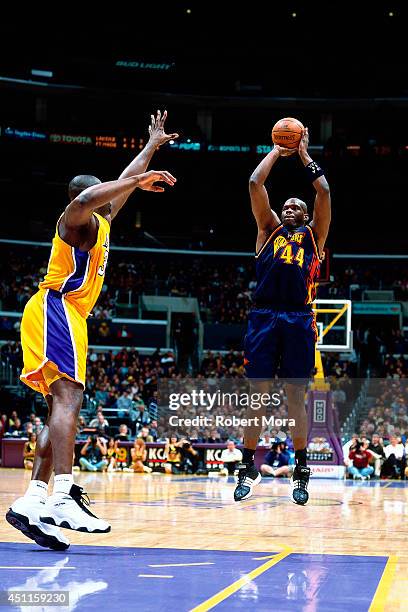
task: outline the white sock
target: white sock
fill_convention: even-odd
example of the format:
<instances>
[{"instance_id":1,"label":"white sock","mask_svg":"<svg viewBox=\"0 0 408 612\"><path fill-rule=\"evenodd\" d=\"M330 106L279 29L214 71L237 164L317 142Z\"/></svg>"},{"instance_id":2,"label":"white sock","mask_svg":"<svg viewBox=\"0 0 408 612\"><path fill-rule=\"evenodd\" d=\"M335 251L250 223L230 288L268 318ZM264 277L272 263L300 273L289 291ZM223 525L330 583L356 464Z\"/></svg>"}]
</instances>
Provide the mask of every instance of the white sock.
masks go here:
<instances>
[{"instance_id":1,"label":"white sock","mask_svg":"<svg viewBox=\"0 0 408 612\"><path fill-rule=\"evenodd\" d=\"M72 473L70 474L63 474L55 475L54 480L54 486L53 493L63 493L68 494L73 484L73 477Z\"/></svg>"},{"instance_id":2,"label":"white sock","mask_svg":"<svg viewBox=\"0 0 408 612\"><path fill-rule=\"evenodd\" d=\"M45 500L48 495L48 483L38 480L31 480L27 490L24 496L36 496L41 498Z\"/></svg>"}]
</instances>

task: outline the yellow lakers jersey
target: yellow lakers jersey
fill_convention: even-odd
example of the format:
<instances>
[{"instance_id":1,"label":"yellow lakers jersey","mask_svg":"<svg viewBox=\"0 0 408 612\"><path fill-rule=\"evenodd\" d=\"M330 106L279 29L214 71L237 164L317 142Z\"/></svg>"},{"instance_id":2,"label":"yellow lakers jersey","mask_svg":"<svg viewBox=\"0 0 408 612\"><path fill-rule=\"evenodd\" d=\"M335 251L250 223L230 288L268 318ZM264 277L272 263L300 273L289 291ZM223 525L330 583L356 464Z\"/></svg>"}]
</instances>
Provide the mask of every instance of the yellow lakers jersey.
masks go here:
<instances>
[{"instance_id":1,"label":"yellow lakers jersey","mask_svg":"<svg viewBox=\"0 0 408 612\"><path fill-rule=\"evenodd\" d=\"M39 285L40 289L49 289L62 293L66 301L73 305L83 317L87 317L92 310L98 298L102 288L109 252L109 242L110 226L107 220L99 214L94 212L99 225L96 243L88 253L69 245L60 238L58 231L58 225L53 239L51 252L46 275L44 279Z\"/></svg>"}]
</instances>

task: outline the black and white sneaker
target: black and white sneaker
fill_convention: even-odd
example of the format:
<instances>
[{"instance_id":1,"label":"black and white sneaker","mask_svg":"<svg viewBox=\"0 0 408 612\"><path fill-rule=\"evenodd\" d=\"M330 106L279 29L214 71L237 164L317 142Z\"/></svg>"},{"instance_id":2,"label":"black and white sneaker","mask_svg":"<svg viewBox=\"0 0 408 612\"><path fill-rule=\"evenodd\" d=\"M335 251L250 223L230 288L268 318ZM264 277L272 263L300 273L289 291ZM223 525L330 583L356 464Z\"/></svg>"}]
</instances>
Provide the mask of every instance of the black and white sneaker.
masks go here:
<instances>
[{"instance_id":1,"label":"black and white sneaker","mask_svg":"<svg viewBox=\"0 0 408 612\"><path fill-rule=\"evenodd\" d=\"M310 468L308 467L296 465L292 476L290 481L292 489L292 498L294 503L301 505L305 505L309 499L309 495L307 489L311 472Z\"/></svg>"},{"instance_id":2,"label":"black and white sneaker","mask_svg":"<svg viewBox=\"0 0 408 612\"><path fill-rule=\"evenodd\" d=\"M80 486L73 484L68 494L60 493L54 494L48 498L43 513L40 518L44 523L78 531L90 533L106 533L111 530L111 526L105 521L97 517L89 510L90 502L88 495L83 490Z\"/></svg>"},{"instance_id":3,"label":"black and white sneaker","mask_svg":"<svg viewBox=\"0 0 408 612\"><path fill-rule=\"evenodd\" d=\"M242 501L247 499L252 496L253 491L253 487L257 485L261 482L261 475L258 471L255 465L249 466L246 464L238 464L236 473L238 481L234 493L234 501Z\"/></svg>"},{"instance_id":4,"label":"black and white sneaker","mask_svg":"<svg viewBox=\"0 0 408 612\"><path fill-rule=\"evenodd\" d=\"M46 501L37 496L24 496L17 499L11 506L6 515L6 519L8 523L42 547L60 551L66 550L70 544L69 540L64 536L58 527L46 524L41 521L40 515L44 512Z\"/></svg>"}]
</instances>

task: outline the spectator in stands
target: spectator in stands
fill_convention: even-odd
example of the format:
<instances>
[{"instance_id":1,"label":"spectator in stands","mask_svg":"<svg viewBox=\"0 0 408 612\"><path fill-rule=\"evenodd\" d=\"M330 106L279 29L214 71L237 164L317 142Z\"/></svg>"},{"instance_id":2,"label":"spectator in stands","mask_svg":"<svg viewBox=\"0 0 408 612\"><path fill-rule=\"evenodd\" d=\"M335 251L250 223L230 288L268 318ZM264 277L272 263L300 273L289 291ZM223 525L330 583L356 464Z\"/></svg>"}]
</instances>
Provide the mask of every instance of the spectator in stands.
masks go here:
<instances>
[{"instance_id":1,"label":"spectator in stands","mask_svg":"<svg viewBox=\"0 0 408 612\"><path fill-rule=\"evenodd\" d=\"M175 366L175 358L174 354L170 351L169 350L166 354L161 357L160 363L163 369L163 374L165 377L169 375L172 370Z\"/></svg>"},{"instance_id":2,"label":"spectator in stands","mask_svg":"<svg viewBox=\"0 0 408 612\"><path fill-rule=\"evenodd\" d=\"M133 403L128 390L124 390L123 394L117 399L118 417L123 418L129 415L129 411L131 410Z\"/></svg>"},{"instance_id":3,"label":"spectator in stands","mask_svg":"<svg viewBox=\"0 0 408 612\"><path fill-rule=\"evenodd\" d=\"M115 440L122 441L128 441L129 439L129 433L128 426L125 424L121 424L119 427L119 431L117 435L115 436Z\"/></svg>"},{"instance_id":4,"label":"spectator in stands","mask_svg":"<svg viewBox=\"0 0 408 612\"><path fill-rule=\"evenodd\" d=\"M8 420L8 429L10 432L10 429L14 426L16 419L19 419L18 414L16 410L13 410L9 419ZM21 422L20 423L21 425Z\"/></svg>"},{"instance_id":5,"label":"spectator in stands","mask_svg":"<svg viewBox=\"0 0 408 612\"><path fill-rule=\"evenodd\" d=\"M93 349L89 349L88 354L88 359L91 363L95 363L98 359L98 357L97 353L95 353Z\"/></svg>"},{"instance_id":6,"label":"spectator in stands","mask_svg":"<svg viewBox=\"0 0 408 612\"><path fill-rule=\"evenodd\" d=\"M270 432L268 431L269 430L265 431L258 443L259 446L262 446L267 448L271 448L272 442L273 440Z\"/></svg>"},{"instance_id":7,"label":"spectator in stands","mask_svg":"<svg viewBox=\"0 0 408 612\"><path fill-rule=\"evenodd\" d=\"M147 457L147 452L143 438L138 438L134 441L134 445L131 449L131 455L132 463L130 467L134 472L141 473L151 473L152 469L145 464Z\"/></svg>"},{"instance_id":8,"label":"spectator in stands","mask_svg":"<svg viewBox=\"0 0 408 612\"><path fill-rule=\"evenodd\" d=\"M81 456L79 462L82 468L86 471L90 471L94 472L99 471L104 471L108 464L106 459L107 451L106 445L104 440L96 435L92 436L88 437L87 441L81 450Z\"/></svg>"},{"instance_id":9,"label":"spectator in stands","mask_svg":"<svg viewBox=\"0 0 408 612\"><path fill-rule=\"evenodd\" d=\"M378 433L373 433L371 441L368 446L367 451L372 454L372 461L374 464L374 473L376 477L379 477L381 473L381 467L385 457L384 452L382 441Z\"/></svg>"},{"instance_id":10,"label":"spectator in stands","mask_svg":"<svg viewBox=\"0 0 408 612\"><path fill-rule=\"evenodd\" d=\"M37 436L40 434L44 426L44 425L40 417L36 416L34 422L34 429Z\"/></svg>"},{"instance_id":11,"label":"spectator in stands","mask_svg":"<svg viewBox=\"0 0 408 612\"><path fill-rule=\"evenodd\" d=\"M96 418L92 420L89 426L96 429L96 434L100 437L107 439L109 439L110 434L110 430L108 422L106 418L104 417L103 412L98 412Z\"/></svg>"},{"instance_id":12,"label":"spectator in stands","mask_svg":"<svg viewBox=\"0 0 408 612\"><path fill-rule=\"evenodd\" d=\"M95 393L95 400L103 406L105 406L108 399L108 393L107 386L109 385L103 384L99 384Z\"/></svg>"},{"instance_id":13,"label":"spectator in stands","mask_svg":"<svg viewBox=\"0 0 408 612\"><path fill-rule=\"evenodd\" d=\"M97 410L96 415L89 423L89 427L93 428L97 427L101 425L109 426L109 422L108 421L105 417L103 413L103 409L100 405Z\"/></svg>"},{"instance_id":14,"label":"spectator in stands","mask_svg":"<svg viewBox=\"0 0 408 612\"><path fill-rule=\"evenodd\" d=\"M265 463L261 465L260 469L262 476L282 477L286 476L287 478L291 473L293 469L289 465L290 456L286 448L286 443L277 440L272 443L271 449L265 457Z\"/></svg>"},{"instance_id":15,"label":"spectator in stands","mask_svg":"<svg viewBox=\"0 0 408 612\"><path fill-rule=\"evenodd\" d=\"M117 391L113 388L111 388L108 392L108 396L106 400L105 407L108 408L116 408L117 406L117 402L119 395Z\"/></svg>"},{"instance_id":16,"label":"spectator in stands","mask_svg":"<svg viewBox=\"0 0 408 612\"><path fill-rule=\"evenodd\" d=\"M213 444L219 444L222 442L220 433L215 429L211 431L210 435L205 442Z\"/></svg>"},{"instance_id":17,"label":"spectator in stands","mask_svg":"<svg viewBox=\"0 0 408 612\"><path fill-rule=\"evenodd\" d=\"M329 453L331 450L329 442L323 437L314 437L308 445L308 451L318 453Z\"/></svg>"},{"instance_id":18,"label":"spectator in stands","mask_svg":"<svg viewBox=\"0 0 408 612\"><path fill-rule=\"evenodd\" d=\"M134 416L134 421L137 429L141 429L139 428L147 426L150 424L151 420L150 416L143 401L141 397L135 396L139 399L136 400L136 408Z\"/></svg>"},{"instance_id":19,"label":"spectator in stands","mask_svg":"<svg viewBox=\"0 0 408 612\"><path fill-rule=\"evenodd\" d=\"M234 441L230 440L227 443L227 448L222 451L220 459L223 465L221 467L220 471L220 475L226 476L233 475L235 471L237 466L242 460L242 453L240 449L236 448Z\"/></svg>"},{"instance_id":20,"label":"spectator in stands","mask_svg":"<svg viewBox=\"0 0 408 612\"><path fill-rule=\"evenodd\" d=\"M35 433L31 433L29 440L25 443L23 452L24 460L24 468L28 470L32 470L35 454L37 436Z\"/></svg>"},{"instance_id":21,"label":"spectator in stands","mask_svg":"<svg viewBox=\"0 0 408 612\"><path fill-rule=\"evenodd\" d=\"M348 473L352 475L353 479L369 480L375 469L369 465L371 455L363 446L363 444L359 438L350 446L349 458L352 463L353 464L348 466Z\"/></svg>"},{"instance_id":22,"label":"spectator in stands","mask_svg":"<svg viewBox=\"0 0 408 612\"><path fill-rule=\"evenodd\" d=\"M24 422L24 430L26 430L28 424L30 423L34 426L36 414L33 412L31 412L27 420L27 421Z\"/></svg>"},{"instance_id":23,"label":"spectator in stands","mask_svg":"<svg viewBox=\"0 0 408 612\"><path fill-rule=\"evenodd\" d=\"M8 430L8 419L6 414L2 414L0 420L0 437L3 437L4 435Z\"/></svg>"},{"instance_id":24,"label":"spectator in stands","mask_svg":"<svg viewBox=\"0 0 408 612\"><path fill-rule=\"evenodd\" d=\"M386 478L400 478L404 474L405 464L404 446L398 438L394 435L390 437L390 444L384 447L385 460L382 466L381 473L381 477Z\"/></svg>"},{"instance_id":25,"label":"spectator in stands","mask_svg":"<svg viewBox=\"0 0 408 612\"><path fill-rule=\"evenodd\" d=\"M85 418L82 414L78 417L77 428L77 434L81 434L82 432L87 426Z\"/></svg>"},{"instance_id":26,"label":"spectator in stands","mask_svg":"<svg viewBox=\"0 0 408 612\"><path fill-rule=\"evenodd\" d=\"M22 434L23 430L21 422L19 418L14 416L14 420L9 420L12 424L9 428L8 433L13 436L18 436Z\"/></svg>"},{"instance_id":27,"label":"spectator in stands","mask_svg":"<svg viewBox=\"0 0 408 612\"><path fill-rule=\"evenodd\" d=\"M153 438L153 442L156 442L158 437L158 425L157 420L152 420L150 424L149 433L152 438Z\"/></svg>"},{"instance_id":28,"label":"spectator in stands","mask_svg":"<svg viewBox=\"0 0 408 612\"><path fill-rule=\"evenodd\" d=\"M148 427L142 427L142 428L137 436L137 439L140 439L144 441L144 443L150 443L154 442L153 436L150 434L149 429Z\"/></svg>"},{"instance_id":29,"label":"spectator in stands","mask_svg":"<svg viewBox=\"0 0 408 612\"><path fill-rule=\"evenodd\" d=\"M106 321L102 321L101 325L99 326L98 333L99 337L105 339L109 337L111 332L107 322Z\"/></svg>"},{"instance_id":30,"label":"spectator in stands","mask_svg":"<svg viewBox=\"0 0 408 612\"><path fill-rule=\"evenodd\" d=\"M118 330L117 335L118 338L132 338L133 335L129 330L127 326L128 325L122 325L120 329Z\"/></svg>"}]
</instances>

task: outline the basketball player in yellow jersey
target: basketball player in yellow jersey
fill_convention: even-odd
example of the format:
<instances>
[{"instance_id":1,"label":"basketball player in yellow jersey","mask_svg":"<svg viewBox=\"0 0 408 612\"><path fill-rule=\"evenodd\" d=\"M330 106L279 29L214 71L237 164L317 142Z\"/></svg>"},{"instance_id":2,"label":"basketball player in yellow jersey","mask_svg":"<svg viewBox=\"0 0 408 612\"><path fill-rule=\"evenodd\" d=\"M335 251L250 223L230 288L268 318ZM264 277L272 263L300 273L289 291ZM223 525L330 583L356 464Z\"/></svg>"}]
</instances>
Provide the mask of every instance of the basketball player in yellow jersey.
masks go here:
<instances>
[{"instance_id":1,"label":"basketball player in yellow jersey","mask_svg":"<svg viewBox=\"0 0 408 612\"><path fill-rule=\"evenodd\" d=\"M164 128L167 113L158 111L149 128L150 138L146 146L124 171L118 180L103 183L94 176L82 175L75 177L69 184L70 202L58 220L46 276L39 286L39 290L28 302L24 311L21 326L24 366L21 380L44 395L49 409L47 423L38 438L31 481L26 494L13 503L6 516L9 523L42 546L64 551L70 544L58 527L93 533L109 532L111 528L107 522L96 517L89 509L89 499L80 487L73 483L72 468L77 418L82 404L85 382L87 347L87 330L86 319L95 305L103 284L109 251L109 238L111 222L136 188L163 193L164 187L155 184L160 181L173 187L176 179L166 171L146 171L155 150L170 139L177 138L177 134L166 135ZM53 466L55 473L53 494L47 498L48 486Z\"/></svg>"}]
</instances>

